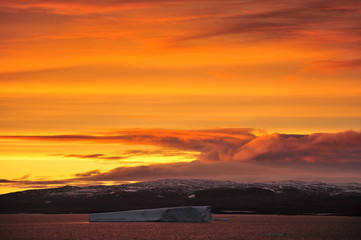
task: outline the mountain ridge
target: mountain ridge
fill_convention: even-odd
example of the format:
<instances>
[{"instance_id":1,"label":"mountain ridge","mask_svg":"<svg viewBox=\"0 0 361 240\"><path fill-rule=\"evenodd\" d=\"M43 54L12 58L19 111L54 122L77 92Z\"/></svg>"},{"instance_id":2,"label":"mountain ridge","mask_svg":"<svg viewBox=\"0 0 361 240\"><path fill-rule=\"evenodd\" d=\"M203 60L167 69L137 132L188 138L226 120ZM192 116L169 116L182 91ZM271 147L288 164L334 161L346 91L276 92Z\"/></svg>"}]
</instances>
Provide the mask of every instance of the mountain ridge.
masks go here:
<instances>
[{"instance_id":1,"label":"mountain ridge","mask_svg":"<svg viewBox=\"0 0 361 240\"><path fill-rule=\"evenodd\" d=\"M177 187L181 188L183 186L188 193L195 190L189 187L195 187L201 189L205 189L215 187L234 187L232 188L261 187L265 188L268 187L275 189L287 186L291 187L318 190L322 188L327 188L342 191L351 191L357 193L361 193L361 184L356 182L348 183L326 183L318 181L310 181L288 180L275 181L255 182L245 182L243 183L227 180L192 179L162 179L158 180L148 181L115 185L99 185L80 187L79 186L67 185L61 187L41 189L35 189L13 192L4 194L0 194L0 196L31 191L41 191L63 189L72 190L76 189L80 190L91 189L122 189L126 191L129 191L137 189L149 189L156 188Z\"/></svg>"},{"instance_id":2,"label":"mountain ridge","mask_svg":"<svg viewBox=\"0 0 361 240\"><path fill-rule=\"evenodd\" d=\"M187 205L211 205L214 212L223 213L230 212L268 214L319 214L361 216L361 183L344 183L332 184L320 182L307 182L291 180L279 181L238 183L231 181L196 179L162 179L153 181L107 186L90 186L86 187L66 186L56 188L21 191L0 195L0 213L83 213L126 210Z\"/></svg>"}]
</instances>

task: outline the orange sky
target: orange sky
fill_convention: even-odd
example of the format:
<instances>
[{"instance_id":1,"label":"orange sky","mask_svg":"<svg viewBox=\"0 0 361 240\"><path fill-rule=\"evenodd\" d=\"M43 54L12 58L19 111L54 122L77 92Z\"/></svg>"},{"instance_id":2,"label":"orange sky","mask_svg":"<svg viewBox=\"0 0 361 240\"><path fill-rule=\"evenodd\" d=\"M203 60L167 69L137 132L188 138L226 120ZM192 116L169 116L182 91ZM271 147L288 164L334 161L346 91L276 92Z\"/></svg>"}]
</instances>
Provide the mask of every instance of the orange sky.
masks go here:
<instances>
[{"instance_id":1,"label":"orange sky","mask_svg":"<svg viewBox=\"0 0 361 240\"><path fill-rule=\"evenodd\" d=\"M255 0L226 0L222 1L202 0L103 0L52 0L9 0L0 2L0 84L0 167L0 193L36 187L57 186L63 184L110 184L170 177L225 179L244 181L280 180L294 178L301 180L359 181L360 139L361 105L361 55L360 2L355 0L336 1L308 0L283 1ZM165 144L164 137L184 140L185 134L190 142L185 145ZM86 139L58 138L64 136L91 136L92 140ZM345 147L326 154L332 144ZM303 134L284 138L276 133ZM121 141L110 138L115 135L129 136ZM229 137L229 128L240 133ZM313 137L312 133L321 133L323 138ZM206 147L202 147L206 138L210 143ZM151 142L146 136L159 139ZM221 145L228 141L235 142L230 145ZM270 146L278 148L276 155ZM298 150L294 143L304 147ZM215 154L213 149L223 149ZM244 128L251 129L245 135ZM217 168L223 173L214 173ZM137 139L129 138L132 133ZM266 162L262 156L269 156ZM92 138L102 136L102 140Z\"/></svg>"}]
</instances>

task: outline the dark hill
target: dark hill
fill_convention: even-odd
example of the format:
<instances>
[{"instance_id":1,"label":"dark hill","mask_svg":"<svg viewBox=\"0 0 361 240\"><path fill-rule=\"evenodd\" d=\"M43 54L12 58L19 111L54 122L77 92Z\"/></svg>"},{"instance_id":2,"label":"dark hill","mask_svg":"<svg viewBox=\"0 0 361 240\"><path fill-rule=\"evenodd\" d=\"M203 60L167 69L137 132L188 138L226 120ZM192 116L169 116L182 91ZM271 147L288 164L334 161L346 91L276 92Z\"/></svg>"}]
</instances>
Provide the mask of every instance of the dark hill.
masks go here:
<instances>
[{"instance_id":1,"label":"dark hill","mask_svg":"<svg viewBox=\"0 0 361 240\"><path fill-rule=\"evenodd\" d=\"M31 190L0 195L0 213L86 213L138 209L192 205L210 205L214 213L244 213L267 214L313 214L332 215L361 216L361 185L356 183L334 185L322 183L311 183L290 181L263 183L250 183L244 184L227 181L193 180L159 180L134 184L110 186L75 187L69 186L58 188L38 190Z\"/></svg>"}]
</instances>

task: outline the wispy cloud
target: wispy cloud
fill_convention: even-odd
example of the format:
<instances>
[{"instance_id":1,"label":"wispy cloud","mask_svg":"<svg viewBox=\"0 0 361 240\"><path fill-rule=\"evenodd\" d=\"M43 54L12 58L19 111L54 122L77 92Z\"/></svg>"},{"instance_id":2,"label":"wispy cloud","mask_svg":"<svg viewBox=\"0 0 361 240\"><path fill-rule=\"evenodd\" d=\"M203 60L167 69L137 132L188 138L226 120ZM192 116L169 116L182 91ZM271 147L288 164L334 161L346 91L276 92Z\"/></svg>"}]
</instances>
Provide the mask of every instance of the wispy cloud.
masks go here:
<instances>
[{"instance_id":1,"label":"wispy cloud","mask_svg":"<svg viewBox=\"0 0 361 240\"><path fill-rule=\"evenodd\" d=\"M30 44L41 44L45 50L58 55L80 51L78 45L82 44L82 52L87 54L92 53L102 55L121 55L127 52L134 54L150 52L155 55L160 52L168 52L177 53L179 47L189 49L198 48L200 45L210 49L232 47L236 50L260 44L279 46L280 42L285 40L300 56L299 48L310 51L321 50L326 48L336 52L333 59L326 54L315 61L334 61L341 64L334 64L336 69L341 66L346 55L340 55L338 51L346 51L352 55L358 52L357 47L361 41L359 18L361 9L357 1L352 0L340 1L309 0L281 1L237 1L233 0L217 1L206 0L186 1L177 0L127 1L85 1L81 0L71 1L30 0L22 1L9 0L1 2L3 21L9 24L2 30L1 43L9 45L17 51L23 48L24 43L29 46L23 50L25 55L35 47ZM57 52L54 46L59 46L58 41L66 46L66 50Z\"/></svg>"},{"instance_id":2,"label":"wispy cloud","mask_svg":"<svg viewBox=\"0 0 361 240\"><path fill-rule=\"evenodd\" d=\"M74 183L74 181L70 179L62 180L19 180L13 179L15 180L4 179L0 179L0 187L5 186L9 187L24 188L43 188L56 186L60 186L72 183Z\"/></svg>"},{"instance_id":3,"label":"wispy cloud","mask_svg":"<svg viewBox=\"0 0 361 240\"><path fill-rule=\"evenodd\" d=\"M173 24L178 21L188 21L192 23L196 22L202 29L197 29L198 34L184 36L183 40L209 37L223 35L246 33L254 32L266 35L280 36L299 35L303 33L303 30L332 30L344 34L345 39L352 34L358 35L359 24L357 20L361 11L361 9L357 1L353 0L348 0L340 2L335 0L328 1L320 0L296 0L291 2L287 2L278 0L274 1L240 1L228 0L222 1L200 0L192 1L170 0L159 0L145 1L141 0L131 1L122 0L116 1L85 1L81 0L71 1L51 1L47 0L35 1L36 0L18 1L11 0L1 2L3 9L7 9L21 11L42 11L55 14L83 15L84 14L102 14L127 9L138 9L157 8L159 10L143 12L146 18L148 23L154 21L161 19L169 24ZM124 14L125 18L134 22L142 19L139 14L131 15Z\"/></svg>"},{"instance_id":4,"label":"wispy cloud","mask_svg":"<svg viewBox=\"0 0 361 240\"><path fill-rule=\"evenodd\" d=\"M351 38L360 43L359 27L358 20L361 9L359 5L356 1L350 0L340 3L339 1L327 1L319 0L317 1L294 1L290 2L278 1L272 1L262 7L261 3L249 2L245 4L239 2L237 6L241 10L247 9L231 16L219 17L215 17L216 21L212 24L210 28L202 28L199 32L178 40L188 40L230 35L239 34L257 34L254 38L259 40L263 38L264 40L285 37L289 37L303 39L302 41L313 42L319 42L320 38L323 38L323 43L349 42ZM329 33L327 35L323 34L325 30ZM329 38L333 35L338 38ZM240 36L240 42L243 36Z\"/></svg>"},{"instance_id":5,"label":"wispy cloud","mask_svg":"<svg viewBox=\"0 0 361 240\"><path fill-rule=\"evenodd\" d=\"M195 158L198 156L196 154L182 151L181 150L166 148L160 148L162 149L154 150L142 150L138 149L128 150L122 151L115 154L104 154L100 153L92 154L52 154L52 156L60 156L68 158L94 159L101 160L111 160L109 161L121 160L130 158L134 157L151 156L185 156L193 158Z\"/></svg>"},{"instance_id":6,"label":"wispy cloud","mask_svg":"<svg viewBox=\"0 0 361 240\"><path fill-rule=\"evenodd\" d=\"M100 174L101 172L97 169L98 170L94 170L82 173L79 173L74 176L78 177L91 177L91 176Z\"/></svg>"},{"instance_id":7,"label":"wispy cloud","mask_svg":"<svg viewBox=\"0 0 361 240\"><path fill-rule=\"evenodd\" d=\"M325 60L312 63L309 64L309 66L305 67L304 71L309 72L319 71L323 71L328 72L333 74L338 73L342 73L345 71L350 71L361 70L361 59L357 58L358 59L338 60L340 59L329 60Z\"/></svg>"},{"instance_id":8,"label":"wispy cloud","mask_svg":"<svg viewBox=\"0 0 361 240\"><path fill-rule=\"evenodd\" d=\"M89 0L91 1L79 0L72 1L64 0L60 1L44 0L26 0L21 2L14 0L7 1L3 1L0 6L2 6L3 9L11 11L41 11L48 12L56 14L71 15L94 14L98 14L107 12L111 12L124 9L135 8L139 8L150 7L154 4L161 1L151 1L151 4L147 1L138 0L134 1L121 0L117 1L113 1L109 0L101 1Z\"/></svg>"},{"instance_id":9,"label":"wispy cloud","mask_svg":"<svg viewBox=\"0 0 361 240\"><path fill-rule=\"evenodd\" d=\"M121 160L129 157L127 156L118 156L102 154L68 154L64 155L61 156L65 157L76 158L93 159L111 160Z\"/></svg>"}]
</instances>

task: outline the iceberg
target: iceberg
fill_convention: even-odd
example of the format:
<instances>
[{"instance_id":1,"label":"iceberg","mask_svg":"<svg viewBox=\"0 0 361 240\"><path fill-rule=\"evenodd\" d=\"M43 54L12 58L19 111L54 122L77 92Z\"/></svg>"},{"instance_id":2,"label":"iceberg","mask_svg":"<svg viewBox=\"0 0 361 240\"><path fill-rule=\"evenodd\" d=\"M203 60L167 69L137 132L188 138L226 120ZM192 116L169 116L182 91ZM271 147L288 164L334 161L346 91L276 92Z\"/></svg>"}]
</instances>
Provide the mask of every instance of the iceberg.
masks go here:
<instances>
[{"instance_id":1,"label":"iceberg","mask_svg":"<svg viewBox=\"0 0 361 240\"><path fill-rule=\"evenodd\" d=\"M110 212L100 213L95 213L89 214L89 221L92 222L211 222L211 206L183 206L181 207L160 208L154 209L148 209L125 211Z\"/></svg>"}]
</instances>

